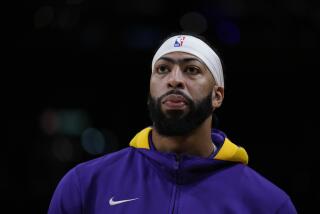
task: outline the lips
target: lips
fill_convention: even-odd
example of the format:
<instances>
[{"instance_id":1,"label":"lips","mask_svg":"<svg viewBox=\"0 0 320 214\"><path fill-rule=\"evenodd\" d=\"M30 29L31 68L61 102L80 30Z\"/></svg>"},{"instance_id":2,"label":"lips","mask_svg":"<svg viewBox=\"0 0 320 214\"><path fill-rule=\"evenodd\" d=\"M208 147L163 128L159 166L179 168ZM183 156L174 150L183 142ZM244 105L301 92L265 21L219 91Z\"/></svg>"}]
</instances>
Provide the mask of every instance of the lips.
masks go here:
<instances>
[{"instance_id":1,"label":"lips","mask_svg":"<svg viewBox=\"0 0 320 214\"><path fill-rule=\"evenodd\" d=\"M171 94L167 96L166 96L163 100L162 104L168 109L175 109L180 110L178 109L183 109L187 106L188 102L187 101L182 95L175 94Z\"/></svg>"}]
</instances>

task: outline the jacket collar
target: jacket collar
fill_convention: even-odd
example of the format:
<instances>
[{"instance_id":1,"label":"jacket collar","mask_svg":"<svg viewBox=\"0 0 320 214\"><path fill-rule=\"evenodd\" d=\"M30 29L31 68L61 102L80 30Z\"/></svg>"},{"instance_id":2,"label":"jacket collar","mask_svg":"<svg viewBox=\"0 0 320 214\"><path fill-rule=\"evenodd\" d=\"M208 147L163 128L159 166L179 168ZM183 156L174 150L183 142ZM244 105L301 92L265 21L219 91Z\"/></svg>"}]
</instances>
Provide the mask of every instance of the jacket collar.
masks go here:
<instances>
[{"instance_id":1,"label":"jacket collar","mask_svg":"<svg viewBox=\"0 0 320 214\"><path fill-rule=\"evenodd\" d=\"M248 164L248 157L247 153L244 148L243 148L232 143L226 136L223 132L217 129L212 129L211 137L217 148L217 150L211 158L218 160ZM131 140L129 145L132 147L139 149L154 150L154 147L152 146L152 142L150 142L149 136L152 130L152 128L151 127L147 127L136 134L134 138Z\"/></svg>"}]
</instances>

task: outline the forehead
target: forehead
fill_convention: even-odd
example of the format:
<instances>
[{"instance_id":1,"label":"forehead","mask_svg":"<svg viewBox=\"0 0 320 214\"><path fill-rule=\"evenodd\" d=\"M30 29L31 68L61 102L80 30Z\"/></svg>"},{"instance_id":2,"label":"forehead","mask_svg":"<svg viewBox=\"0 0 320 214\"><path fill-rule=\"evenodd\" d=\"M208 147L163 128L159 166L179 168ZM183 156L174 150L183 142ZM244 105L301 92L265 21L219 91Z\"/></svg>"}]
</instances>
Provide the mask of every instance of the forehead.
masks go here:
<instances>
[{"instance_id":1,"label":"forehead","mask_svg":"<svg viewBox=\"0 0 320 214\"><path fill-rule=\"evenodd\" d=\"M172 59L176 61L181 61L179 60L187 59L191 60L193 59L198 61L203 64L204 64L201 59L194 55L189 53L183 52L172 52L170 53L164 54L164 55L160 57L158 61L164 58L168 58Z\"/></svg>"}]
</instances>

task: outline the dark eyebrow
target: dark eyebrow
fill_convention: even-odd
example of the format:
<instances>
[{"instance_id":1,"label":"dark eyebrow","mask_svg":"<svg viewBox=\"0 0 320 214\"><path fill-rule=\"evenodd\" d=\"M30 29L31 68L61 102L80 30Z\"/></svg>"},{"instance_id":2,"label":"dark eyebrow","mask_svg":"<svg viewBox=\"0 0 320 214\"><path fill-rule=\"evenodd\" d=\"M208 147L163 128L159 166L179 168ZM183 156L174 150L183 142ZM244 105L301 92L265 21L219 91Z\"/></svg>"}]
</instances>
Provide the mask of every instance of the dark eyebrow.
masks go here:
<instances>
[{"instance_id":1,"label":"dark eyebrow","mask_svg":"<svg viewBox=\"0 0 320 214\"><path fill-rule=\"evenodd\" d=\"M168 57L160 57L159 60L162 60L160 59L167 61L168 61L174 64L180 64L181 62L185 62L194 61L194 60L199 62L203 64L203 62L198 59L193 57L189 57L176 60Z\"/></svg>"}]
</instances>

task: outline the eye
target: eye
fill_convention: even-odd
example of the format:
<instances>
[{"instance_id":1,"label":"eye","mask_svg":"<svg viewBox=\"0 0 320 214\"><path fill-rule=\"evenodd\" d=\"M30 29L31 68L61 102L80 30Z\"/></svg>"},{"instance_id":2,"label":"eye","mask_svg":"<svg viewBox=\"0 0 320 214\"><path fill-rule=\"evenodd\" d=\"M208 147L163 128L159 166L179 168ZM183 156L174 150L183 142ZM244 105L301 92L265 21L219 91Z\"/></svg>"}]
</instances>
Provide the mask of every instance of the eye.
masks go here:
<instances>
[{"instance_id":1,"label":"eye","mask_svg":"<svg viewBox=\"0 0 320 214\"><path fill-rule=\"evenodd\" d=\"M185 73L192 75L196 75L196 74L200 73L200 69L194 66L190 66L185 69Z\"/></svg>"},{"instance_id":2,"label":"eye","mask_svg":"<svg viewBox=\"0 0 320 214\"><path fill-rule=\"evenodd\" d=\"M161 74L165 74L169 72L169 70L168 66L164 65L159 65L156 70L157 72L157 73Z\"/></svg>"}]
</instances>

